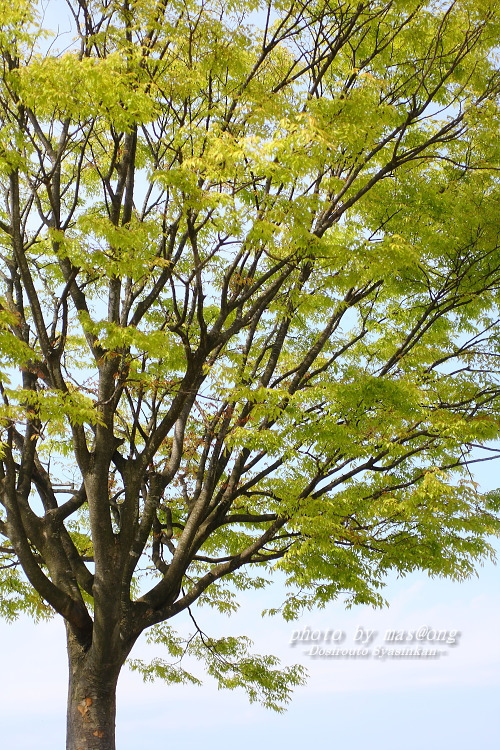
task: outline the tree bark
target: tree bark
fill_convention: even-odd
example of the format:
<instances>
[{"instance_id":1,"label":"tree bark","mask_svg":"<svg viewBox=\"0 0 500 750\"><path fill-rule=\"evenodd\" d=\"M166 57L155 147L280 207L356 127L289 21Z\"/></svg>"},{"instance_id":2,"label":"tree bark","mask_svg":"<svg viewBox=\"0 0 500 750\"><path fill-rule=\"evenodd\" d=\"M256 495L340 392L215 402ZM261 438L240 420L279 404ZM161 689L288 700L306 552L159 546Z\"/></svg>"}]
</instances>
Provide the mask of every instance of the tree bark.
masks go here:
<instances>
[{"instance_id":1,"label":"tree bark","mask_svg":"<svg viewBox=\"0 0 500 750\"><path fill-rule=\"evenodd\" d=\"M109 655L103 659L96 659L91 649L85 653L68 632L69 687L68 692L66 750L115 750L116 685L123 661L116 655Z\"/></svg>"}]
</instances>

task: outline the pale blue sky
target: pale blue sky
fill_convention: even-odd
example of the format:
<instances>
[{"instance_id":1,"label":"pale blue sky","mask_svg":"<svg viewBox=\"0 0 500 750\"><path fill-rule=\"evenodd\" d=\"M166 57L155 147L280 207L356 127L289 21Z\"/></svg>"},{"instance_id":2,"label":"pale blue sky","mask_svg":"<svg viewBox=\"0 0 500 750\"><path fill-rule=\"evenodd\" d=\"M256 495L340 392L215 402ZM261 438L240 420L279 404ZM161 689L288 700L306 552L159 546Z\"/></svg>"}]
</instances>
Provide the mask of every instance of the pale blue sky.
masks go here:
<instances>
[{"instance_id":1,"label":"pale blue sky","mask_svg":"<svg viewBox=\"0 0 500 750\"><path fill-rule=\"evenodd\" d=\"M392 583L387 591L392 606L379 612L360 606L346 613L339 604L304 617L296 624L260 617L260 611L270 600L270 593L244 597L240 614L228 622L208 611L200 619L209 633L249 634L255 641L255 651L275 653L288 663L302 662L311 673L306 687L298 689L287 713L281 716L249 703L242 692L218 691L210 681L201 688L143 683L137 674L124 671L119 684L117 750L140 750L146 747L215 750L249 750L278 742L289 750L300 750L307 744L378 750L416 750L427 748L499 750L498 702L500 698L500 643L498 637L500 599L498 568L487 564L478 577L462 584L431 580L420 574ZM0 712L3 746L20 750L53 750L64 747L66 680L64 630L60 621L36 626L23 620L12 625L0 624L3 649ZM373 645L382 645L385 629L415 629L425 625L438 629L461 630L457 647L438 646L449 652L437 661L409 660L337 660L311 659L300 645L292 648L289 643L294 628L341 629L347 633L345 644L350 646L357 626L379 631ZM140 643L134 655L146 656L146 648Z\"/></svg>"}]
</instances>

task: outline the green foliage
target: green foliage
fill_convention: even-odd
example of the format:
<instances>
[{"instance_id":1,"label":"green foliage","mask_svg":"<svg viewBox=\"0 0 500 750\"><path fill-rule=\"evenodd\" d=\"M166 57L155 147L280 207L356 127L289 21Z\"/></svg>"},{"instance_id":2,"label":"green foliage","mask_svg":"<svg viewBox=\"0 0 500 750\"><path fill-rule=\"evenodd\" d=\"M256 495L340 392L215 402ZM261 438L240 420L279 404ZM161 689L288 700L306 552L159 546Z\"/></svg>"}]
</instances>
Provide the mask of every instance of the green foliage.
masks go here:
<instances>
[{"instance_id":1,"label":"green foliage","mask_svg":"<svg viewBox=\"0 0 500 750\"><path fill-rule=\"evenodd\" d=\"M49 46L33 3L0 1L0 279L0 453L2 614L10 619L22 610L41 617L49 606L65 618L83 663L123 662L142 631L148 629L170 659L131 663L149 679L158 676L172 682L198 681L178 660L198 657L222 687L242 686L251 698L277 709L303 677L297 667L280 671L274 657L250 656L248 639L211 638L199 630L185 642L164 623L198 603L228 615L238 607L239 591L266 586L277 572L288 581L286 600L272 609L287 618L340 597L347 604L382 605L385 576L417 570L461 580L493 552L490 539L500 531L498 493L483 494L473 480L474 461L497 458L500 432L500 246L498 4L491 0L422 3L418 0L277 2L196 0L71 3L74 40L62 50L56 37Z\"/></svg>"},{"instance_id":2,"label":"green foliage","mask_svg":"<svg viewBox=\"0 0 500 750\"><path fill-rule=\"evenodd\" d=\"M293 687L304 684L306 671L299 665L278 669L279 660L275 657L250 654L248 649L252 646L252 641L246 637L231 637L211 638L198 629L185 640L180 637L168 626L163 625L153 629L148 639L150 643L161 644L176 661L171 664L157 658L146 664L140 660L133 660L130 664L131 668L141 673L145 681L159 678L171 683L187 683L202 685L201 681L182 666L182 660L193 658L204 663L207 674L217 681L219 688L242 688L246 692L250 702L258 702L270 709L281 712L290 700Z\"/></svg>"},{"instance_id":3,"label":"green foliage","mask_svg":"<svg viewBox=\"0 0 500 750\"><path fill-rule=\"evenodd\" d=\"M0 616L9 622L14 622L21 614L29 615L37 622L43 619L50 619L55 613L26 580L24 576L17 566L18 564L11 553L0 551Z\"/></svg>"}]
</instances>

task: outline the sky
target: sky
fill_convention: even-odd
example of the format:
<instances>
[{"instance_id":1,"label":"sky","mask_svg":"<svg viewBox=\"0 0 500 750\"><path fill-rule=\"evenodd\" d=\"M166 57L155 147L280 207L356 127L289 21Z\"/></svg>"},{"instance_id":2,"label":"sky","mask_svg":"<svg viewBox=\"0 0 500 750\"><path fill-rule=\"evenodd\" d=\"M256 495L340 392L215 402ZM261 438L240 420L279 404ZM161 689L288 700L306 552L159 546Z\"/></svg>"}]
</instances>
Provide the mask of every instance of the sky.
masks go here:
<instances>
[{"instance_id":1,"label":"sky","mask_svg":"<svg viewBox=\"0 0 500 750\"><path fill-rule=\"evenodd\" d=\"M249 703L243 691L218 691L216 685L207 678L202 688L142 682L140 675L124 669L118 688L117 750L140 750L147 747L189 750L249 750L278 744L290 750L301 750L306 745L358 748L374 750L469 749L496 750L500 747L500 723L497 718L500 695L500 602L499 569L490 562L478 570L478 576L462 583L428 578L424 573L390 580L384 593L391 605L381 611L359 606L346 611L340 601L291 623L261 616L261 610L280 601L279 588L242 595L240 612L229 620L206 610L199 618L201 626L211 634L245 634L253 638L256 652L277 654L284 664L302 663L310 673L306 686L297 689L286 713L279 715ZM12 624L0 622L1 663L0 696L0 722L3 746L17 750L53 750L64 747L67 668L66 663L64 627L60 618L36 625L23 618ZM436 657L381 658L382 650L397 646L385 640L388 629L418 634L419 641L404 644L406 648L436 649ZM363 648L358 637L372 631L365 657L310 655L311 646L351 651ZM477 477L485 489L499 486L494 467L478 470ZM140 641L131 655L136 658L162 654ZM342 643L328 642L333 631L342 634ZM316 641L305 641L308 632L315 633ZM446 640L432 642L437 631Z\"/></svg>"},{"instance_id":2,"label":"sky","mask_svg":"<svg viewBox=\"0 0 500 750\"><path fill-rule=\"evenodd\" d=\"M302 663L309 671L307 686L297 689L286 713L279 715L249 702L242 691L220 691L208 678L202 687L170 686L158 682L144 684L139 674L123 669L118 689L117 750L139 750L145 747L220 750L236 747L243 750L279 743L289 750L301 750L307 742L376 750L419 750L423 747L438 748L497 750L500 745L498 706L500 695L500 593L498 568L489 563L479 570L479 576L462 583L428 579L424 574L414 574L402 580L391 580L385 593L391 605L382 611L359 606L346 612L339 601L289 624L278 618L261 618L261 610L279 597L280 591L256 592L242 596L240 612L229 620L209 611L199 616L201 626L211 634L247 634L253 639L255 652L277 654L285 664ZM2 664L0 715L3 746L20 750L53 750L64 747L66 683L67 674L63 626L60 620L34 625L23 618L10 625L1 622ZM417 632L422 640L426 630L430 640L439 632L444 641L423 640L403 645L407 649L434 650L440 654L433 658L381 658L382 650L398 646L385 640L387 630ZM351 651L363 648L357 636L374 630L367 657L310 656L311 646ZM131 655L142 658L162 654L141 642ZM342 631L345 635L342 643L325 642ZM317 637L315 643L297 640L308 635L308 630Z\"/></svg>"},{"instance_id":3,"label":"sky","mask_svg":"<svg viewBox=\"0 0 500 750\"><path fill-rule=\"evenodd\" d=\"M192 750L250 750L278 743L290 750L301 750L307 743L374 750L469 749L496 750L500 747L498 708L500 697L500 570L491 561L478 569L478 575L462 583L429 578L423 573L415 573L402 579L390 579L384 593L390 605L380 610L358 605L347 612L340 601L288 623L277 617L261 617L262 610L277 603L282 594L279 584L264 591L242 594L239 611L229 619L206 609L195 615L201 627L211 635L248 635L254 642L254 652L278 655L283 664L301 663L309 672L306 686L296 689L286 712L280 715L249 702L243 691L222 691L198 669L197 674L205 680L202 687L143 682L139 674L124 668L118 685L117 750L141 750L146 747ZM35 625L25 617L12 624L0 622L1 663L0 698L0 723L3 746L20 750L53 750L64 747L67 676L64 627L60 618ZM475 476L485 490L498 486L496 465L481 465ZM163 654L140 640L131 657L145 659ZM402 644L386 640L389 631L403 631L417 639ZM420 655L397 657L386 654L390 648L421 649ZM340 655L322 655L320 649L340 650ZM435 657L422 657L423 650L436 652ZM364 649L369 652L364 657L351 655Z\"/></svg>"}]
</instances>

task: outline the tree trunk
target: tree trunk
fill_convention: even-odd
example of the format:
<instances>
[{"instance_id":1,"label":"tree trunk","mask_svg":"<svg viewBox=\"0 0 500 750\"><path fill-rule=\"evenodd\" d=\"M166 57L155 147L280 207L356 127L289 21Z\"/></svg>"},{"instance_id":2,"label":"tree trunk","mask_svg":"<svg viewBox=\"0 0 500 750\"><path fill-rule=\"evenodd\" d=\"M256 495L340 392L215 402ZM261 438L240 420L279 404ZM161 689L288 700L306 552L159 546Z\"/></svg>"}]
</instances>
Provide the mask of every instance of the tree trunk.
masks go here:
<instances>
[{"instance_id":1,"label":"tree trunk","mask_svg":"<svg viewBox=\"0 0 500 750\"><path fill-rule=\"evenodd\" d=\"M116 689L118 677L122 663L121 659L112 659L111 655L103 660L97 660L92 652L82 653L81 648L77 648L71 638L68 638L69 678L67 717L67 733L66 750L115 750Z\"/></svg>"}]
</instances>

